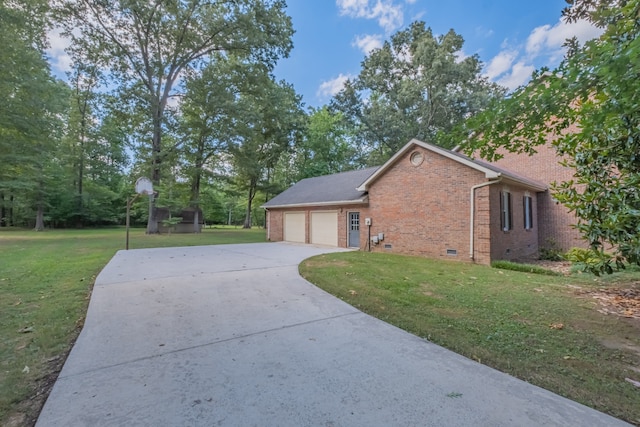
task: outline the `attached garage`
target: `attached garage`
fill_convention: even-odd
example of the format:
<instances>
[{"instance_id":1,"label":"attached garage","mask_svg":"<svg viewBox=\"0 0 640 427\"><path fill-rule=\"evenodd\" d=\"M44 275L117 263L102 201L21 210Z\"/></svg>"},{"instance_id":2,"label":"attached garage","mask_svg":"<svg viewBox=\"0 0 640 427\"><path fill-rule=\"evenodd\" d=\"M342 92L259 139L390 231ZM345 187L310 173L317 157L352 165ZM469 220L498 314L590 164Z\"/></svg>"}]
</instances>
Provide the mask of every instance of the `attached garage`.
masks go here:
<instances>
[{"instance_id":1,"label":"attached garage","mask_svg":"<svg viewBox=\"0 0 640 427\"><path fill-rule=\"evenodd\" d=\"M293 242L305 243L305 212L287 212L284 216L284 241Z\"/></svg>"},{"instance_id":2,"label":"attached garage","mask_svg":"<svg viewBox=\"0 0 640 427\"><path fill-rule=\"evenodd\" d=\"M335 210L330 212L311 212L310 217L310 243L332 246L338 246L338 214Z\"/></svg>"},{"instance_id":3,"label":"attached garage","mask_svg":"<svg viewBox=\"0 0 640 427\"><path fill-rule=\"evenodd\" d=\"M368 194L356 189L360 185L376 171L378 167L345 172L337 174L303 179L261 206L267 210L267 238L272 241L304 242L335 247L347 247L347 240L352 233L351 228L353 221L348 223L348 216L354 212L359 212L368 207ZM359 247L359 239L355 239L354 247Z\"/></svg>"}]
</instances>

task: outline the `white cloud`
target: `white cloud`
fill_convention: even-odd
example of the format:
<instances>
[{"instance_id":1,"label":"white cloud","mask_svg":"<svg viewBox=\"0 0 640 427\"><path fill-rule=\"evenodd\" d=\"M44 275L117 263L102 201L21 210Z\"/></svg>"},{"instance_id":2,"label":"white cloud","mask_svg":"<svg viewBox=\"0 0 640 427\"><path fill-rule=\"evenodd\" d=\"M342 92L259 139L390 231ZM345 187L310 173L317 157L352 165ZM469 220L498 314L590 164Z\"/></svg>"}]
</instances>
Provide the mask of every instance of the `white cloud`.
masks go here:
<instances>
[{"instance_id":1,"label":"white cloud","mask_svg":"<svg viewBox=\"0 0 640 427\"><path fill-rule=\"evenodd\" d=\"M455 52L454 55L456 59L456 63L460 63L470 56L463 51L464 50L459 50Z\"/></svg>"},{"instance_id":2,"label":"white cloud","mask_svg":"<svg viewBox=\"0 0 640 427\"><path fill-rule=\"evenodd\" d=\"M356 37L352 43L352 46L359 48L366 56L375 49L380 49L383 45L383 37L380 35L361 35Z\"/></svg>"},{"instance_id":3,"label":"white cloud","mask_svg":"<svg viewBox=\"0 0 640 427\"><path fill-rule=\"evenodd\" d=\"M529 36L526 43L526 50L527 54L535 56L544 51L550 51L561 50L566 40L575 37L582 43L593 38L597 37L602 34L602 30L594 26L587 21L583 20L572 23L568 23L562 20L552 26L548 25L541 26L534 29Z\"/></svg>"},{"instance_id":4,"label":"white cloud","mask_svg":"<svg viewBox=\"0 0 640 427\"><path fill-rule=\"evenodd\" d=\"M545 25L534 28L529 35L525 43L513 43L513 40L505 40L501 47L502 51L489 61L485 69L485 76L494 81L512 90L527 82L535 69L544 66L555 68L565 53L564 43L568 38L576 37L582 43L598 36L603 32L586 21L579 21L571 24L560 20L554 25Z\"/></svg>"},{"instance_id":5,"label":"white cloud","mask_svg":"<svg viewBox=\"0 0 640 427\"><path fill-rule=\"evenodd\" d=\"M485 38L489 38L490 37L494 34L494 30L490 29L481 26L479 26L475 28L475 33L477 37Z\"/></svg>"},{"instance_id":6,"label":"white cloud","mask_svg":"<svg viewBox=\"0 0 640 427\"><path fill-rule=\"evenodd\" d=\"M402 26L404 18L402 5L394 4L393 0L336 0L340 15L345 15L355 18L376 19L381 27L388 33L392 32Z\"/></svg>"},{"instance_id":7,"label":"white cloud","mask_svg":"<svg viewBox=\"0 0 640 427\"><path fill-rule=\"evenodd\" d=\"M534 65L527 65L523 62L518 62L512 67L510 72L497 80L497 83L509 89L509 90L513 90L527 82L530 78L535 69Z\"/></svg>"},{"instance_id":8,"label":"white cloud","mask_svg":"<svg viewBox=\"0 0 640 427\"><path fill-rule=\"evenodd\" d=\"M518 55L518 51L503 50L491 60L487 66L485 71L485 75L491 80L495 79L509 70L512 66Z\"/></svg>"},{"instance_id":9,"label":"white cloud","mask_svg":"<svg viewBox=\"0 0 640 427\"><path fill-rule=\"evenodd\" d=\"M343 88L346 81L355 77L349 74L345 75L340 72L339 76L331 80L323 82L319 87L316 93L318 97L323 99L328 98L337 94Z\"/></svg>"},{"instance_id":10,"label":"white cloud","mask_svg":"<svg viewBox=\"0 0 640 427\"><path fill-rule=\"evenodd\" d=\"M62 36L59 29L53 29L48 34L48 38L50 46L47 50L47 54L51 59L51 64L54 69L63 73L71 70L72 65L72 61L69 55L64 51L70 44L70 40Z\"/></svg>"}]
</instances>

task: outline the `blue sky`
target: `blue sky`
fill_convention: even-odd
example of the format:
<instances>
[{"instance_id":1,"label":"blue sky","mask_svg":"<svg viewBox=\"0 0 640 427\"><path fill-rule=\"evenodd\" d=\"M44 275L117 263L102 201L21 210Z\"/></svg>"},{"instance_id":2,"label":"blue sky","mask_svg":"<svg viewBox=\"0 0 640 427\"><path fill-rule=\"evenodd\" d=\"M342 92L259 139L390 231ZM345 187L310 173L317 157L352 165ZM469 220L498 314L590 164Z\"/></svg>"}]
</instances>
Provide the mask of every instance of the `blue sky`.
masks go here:
<instances>
[{"instance_id":1,"label":"blue sky","mask_svg":"<svg viewBox=\"0 0 640 427\"><path fill-rule=\"evenodd\" d=\"M333 94L337 93L346 79L359 74L361 61L371 49L378 47L394 33L406 27L416 20L422 20L438 35L453 29L466 40L461 55L478 54L485 66L483 72L490 79L511 89L527 82L532 72L543 66L556 67L564 52L561 46L567 38L575 36L582 41L598 36L599 31L584 21L569 25L561 21L561 10L567 4L564 0L308 0L287 0L287 12L292 18L295 31L294 48L289 57L281 60L275 70L276 77L292 83L307 107L319 107L329 102ZM64 78L64 71L69 70L70 60L63 50L69 43L54 31L50 33L51 47L48 51L54 73Z\"/></svg>"},{"instance_id":2,"label":"blue sky","mask_svg":"<svg viewBox=\"0 0 640 427\"><path fill-rule=\"evenodd\" d=\"M295 29L294 48L289 57L280 61L275 71L277 79L284 79L293 84L307 106L318 107L326 104L341 87L346 78L357 75L366 53L379 46L394 33L406 27L415 20L422 20L437 34L443 34L452 28L465 39L462 55L478 54L485 66L483 73L492 80L512 89L526 82L532 71L543 66L556 66L563 55L562 45L565 39L576 35L582 42L598 35L599 31L584 21L569 25L561 21L561 10L567 3L563 0L524 1L520 0L287 0L288 8Z\"/></svg>"}]
</instances>

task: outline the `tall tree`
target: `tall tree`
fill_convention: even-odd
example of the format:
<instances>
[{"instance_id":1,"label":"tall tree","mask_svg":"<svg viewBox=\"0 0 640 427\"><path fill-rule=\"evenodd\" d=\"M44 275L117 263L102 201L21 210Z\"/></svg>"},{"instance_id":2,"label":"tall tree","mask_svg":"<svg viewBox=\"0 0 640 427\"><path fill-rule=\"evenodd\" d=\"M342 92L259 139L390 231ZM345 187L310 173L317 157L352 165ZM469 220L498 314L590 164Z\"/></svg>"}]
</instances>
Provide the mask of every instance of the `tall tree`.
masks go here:
<instances>
[{"instance_id":1,"label":"tall tree","mask_svg":"<svg viewBox=\"0 0 640 427\"><path fill-rule=\"evenodd\" d=\"M0 188L1 217L13 216L12 207L19 202L36 212L36 230L44 229L45 196L47 192L46 166L53 158L60 135L67 97L66 86L52 76L44 56L45 36L47 26L46 13L48 9L46 1L17 1L0 3L0 96L4 100L0 105ZM0 219L0 224L12 223L11 219ZM11 204L8 208L5 204L6 200Z\"/></svg>"},{"instance_id":2,"label":"tall tree","mask_svg":"<svg viewBox=\"0 0 640 427\"><path fill-rule=\"evenodd\" d=\"M358 133L373 152L372 162L376 163L384 160L413 138L435 143L437 132L446 132L469 115L484 108L492 98L504 93L502 89L481 76L481 63L477 55L462 57L463 38L452 30L443 35L437 36L422 22L414 22L410 27L395 34L379 49L374 50L363 62L360 74L346 84L343 90L332 101L332 108L342 111L358 129Z\"/></svg>"},{"instance_id":3,"label":"tall tree","mask_svg":"<svg viewBox=\"0 0 640 427\"><path fill-rule=\"evenodd\" d=\"M183 77L211 61L215 52L237 52L256 58L271 67L280 56L286 56L291 48L292 27L290 19L284 12L285 4L284 0L232 0L211 2L207 0L154 0L150 1L130 0L101 1L87 0L53 0L57 14L74 44L84 50L94 52L101 65L109 68L116 82L123 91L135 88L151 126L150 154L151 158L151 178L156 185L160 184L163 156L162 138L167 126L167 107L175 86L180 84ZM148 232L156 232L154 219L150 208Z\"/></svg>"},{"instance_id":4,"label":"tall tree","mask_svg":"<svg viewBox=\"0 0 640 427\"><path fill-rule=\"evenodd\" d=\"M327 106L316 109L311 109L303 138L296 147L295 159L296 179L300 179L342 172L359 167L359 151L353 141L353 136L342 112L331 112Z\"/></svg>"},{"instance_id":5,"label":"tall tree","mask_svg":"<svg viewBox=\"0 0 640 427\"><path fill-rule=\"evenodd\" d=\"M530 84L519 89L484 113L471 119L462 129L463 135L471 135L468 147L469 151L479 150L485 158L495 158L500 147L512 152L533 153L537 145L547 143L548 135L553 135L553 145L566 164L575 170L575 179L554 185L554 197L577 215L577 229L591 244L593 251L588 267L595 273L612 272L614 262L620 267L626 261L640 263L640 118L638 111L640 102L640 0L607 1L603 0L572 0L563 13L568 21L584 18L605 29L603 36L579 46L575 40L568 41L568 55L555 71L541 70ZM614 258L605 254L604 249L608 244L614 248Z\"/></svg>"},{"instance_id":6,"label":"tall tree","mask_svg":"<svg viewBox=\"0 0 640 427\"><path fill-rule=\"evenodd\" d=\"M246 194L247 206L243 228L252 228L252 210L253 202L259 190L269 191L273 172L283 154L291 151L293 145L300 136L305 116L301 104L301 98L289 84L270 80L266 86L258 86L250 93L241 95L237 101L237 113L233 119L232 135L230 139L229 147L235 174L236 186Z\"/></svg>"},{"instance_id":7,"label":"tall tree","mask_svg":"<svg viewBox=\"0 0 640 427\"><path fill-rule=\"evenodd\" d=\"M191 203L197 206L203 178L214 176L216 167L215 163L220 157L228 152L228 141L234 137L230 132L234 127L234 123L244 112L238 107L238 100L244 96L250 96L271 84L267 68L263 63L239 58L233 55L225 57L219 56L216 61L204 68L201 73L188 79L185 96L181 108L182 168L188 176L191 183Z\"/></svg>"},{"instance_id":8,"label":"tall tree","mask_svg":"<svg viewBox=\"0 0 640 427\"><path fill-rule=\"evenodd\" d=\"M69 83L72 89L72 96L69 119L69 128L67 139L70 146L70 153L73 170L76 204L75 222L77 226L82 226L84 221L84 202L85 174L87 155L91 148L89 145L95 144L97 138L95 130L98 122L96 115L96 111L98 107L99 96L96 91L100 85L102 74L99 68L86 58L83 52L76 52L72 70L68 73Z\"/></svg>"}]
</instances>

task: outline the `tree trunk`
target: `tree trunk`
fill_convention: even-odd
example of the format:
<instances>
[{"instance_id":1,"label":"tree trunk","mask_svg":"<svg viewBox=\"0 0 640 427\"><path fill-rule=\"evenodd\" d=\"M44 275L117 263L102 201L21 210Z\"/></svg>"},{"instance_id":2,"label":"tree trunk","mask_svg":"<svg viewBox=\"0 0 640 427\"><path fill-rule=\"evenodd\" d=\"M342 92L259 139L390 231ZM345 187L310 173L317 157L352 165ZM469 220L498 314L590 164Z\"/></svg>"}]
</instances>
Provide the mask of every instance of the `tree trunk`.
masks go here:
<instances>
[{"instance_id":1,"label":"tree trunk","mask_svg":"<svg viewBox=\"0 0 640 427\"><path fill-rule=\"evenodd\" d=\"M161 166L162 162L161 153L161 142L162 130L161 126L162 118L162 113L159 105L154 113L153 120L152 154L152 175L151 180L155 189L159 186L161 175ZM155 215L155 206L158 195L157 190L150 197L148 222L147 227L147 234L158 234L158 224Z\"/></svg>"},{"instance_id":2,"label":"tree trunk","mask_svg":"<svg viewBox=\"0 0 640 427\"><path fill-rule=\"evenodd\" d=\"M76 221L76 228L82 228L84 221L83 184L84 176L84 165L86 129L86 120L88 105L86 96L81 104L79 99L79 108L81 116L80 127L79 143L78 180L77 220Z\"/></svg>"},{"instance_id":3,"label":"tree trunk","mask_svg":"<svg viewBox=\"0 0 640 427\"><path fill-rule=\"evenodd\" d=\"M252 226L252 202L255 196L257 183L255 180L252 180L249 190L248 200L247 207L244 224L243 225L243 229L250 229Z\"/></svg>"},{"instance_id":4,"label":"tree trunk","mask_svg":"<svg viewBox=\"0 0 640 427\"><path fill-rule=\"evenodd\" d=\"M14 202L14 196L12 193L10 196L9 210L8 215L9 213L9 219L8 224L9 226L13 226L15 225L14 214L14 208L13 210Z\"/></svg>"},{"instance_id":5,"label":"tree trunk","mask_svg":"<svg viewBox=\"0 0 640 427\"><path fill-rule=\"evenodd\" d=\"M42 202L38 202L36 218L36 221L34 229L36 231L43 231L45 227L44 226L44 210Z\"/></svg>"},{"instance_id":6,"label":"tree trunk","mask_svg":"<svg viewBox=\"0 0 640 427\"><path fill-rule=\"evenodd\" d=\"M146 234L158 234L158 225L155 219L155 195L149 195L148 216L148 220Z\"/></svg>"},{"instance_id":7,"label":"tree trunk","mask_svg":"<svg viewBox=\"0 0 640 427\"><path fill-rule=\"evenodd\" d=\"M0 193L0 227L6 227L7 225L7 221L6 216L7 210L5 204L5 198L4 193Z\"/></svg>"},{"instance_id":8,"label":"tree trunk","mask_svg":"<svg viewBox=\"0 0 640 427\"><path fill-rule=\"evenodd\" d=\"M251 207L252 203L249 200L248 204L244 222L243 227L245 229L250 229L252 225L252 220Z\"/></svg>"},{"instance_id":9,"label":"tree trunk","mask_svg":"<svg viewBox=\"0 0 640 427\"><path fill-rule=\"evenodd\" d=\"M44 184L41 180L38 185L37 199L36 204L37 204L37 208L36 221L34 231L44 231Z\"/></svg>"}]
</instances>

